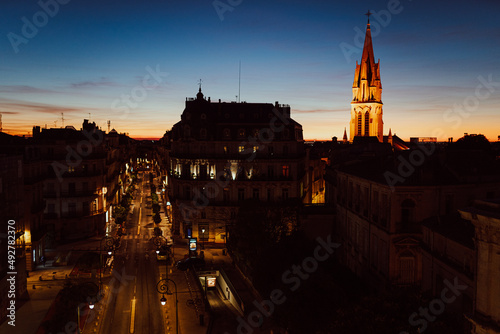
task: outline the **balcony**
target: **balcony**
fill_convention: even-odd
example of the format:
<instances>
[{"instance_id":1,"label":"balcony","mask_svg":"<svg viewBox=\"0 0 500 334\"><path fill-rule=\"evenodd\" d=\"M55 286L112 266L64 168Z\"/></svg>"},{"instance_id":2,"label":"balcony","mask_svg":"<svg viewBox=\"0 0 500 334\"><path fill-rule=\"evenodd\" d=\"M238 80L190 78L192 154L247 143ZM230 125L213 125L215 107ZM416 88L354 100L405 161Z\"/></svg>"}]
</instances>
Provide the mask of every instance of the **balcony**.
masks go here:
<instances>
[{"instance_id":1,"label":"balcony","mask_svg":"<svg viewBox=\"0 0 500 334\"><path fill-rule=\"evenodd\" d=\"M31 185L42 182L45 178L45 175L38 175L36 176L28 177L24 177L24 184L27 185Z\"/></svg>"},{"instance_id":2,"label":"balcony","mask_svg":"<svg viewBox=\"0 0 500 334\"><path fill-rule=\"evenodd\" d=\"M61 215L61 218L65 219L69 219L82 218L89 217L97 215L102 214L105 212L102 208L101 210L81 211L70 212L66 212Z\"/></svg>"},{"instance_id":3,"label":"balcony","mask_svg":"<svg viewBox=\"0 0 500 334\"><path fill-rule=\"evenodd\" d=\"M31 212L32 214L36 214L41 212L45 209L46 203L43 199L42 201L41 201L37 203L33 203L31 207Z\"/></svg>"},{"instance_id":4,"label":"balcony","mask_svg":"<svg viewBox=\"0 0 500 334\"><path fill-rule=\"evenodd\" d=\"M45 213L43 216L44 220L49 220L58 219L58 214L54 212L49 212L51 213Z\"/></svg>"},{"instance_id":5,"label":"balcony","mask_svg":"<svg viewBox=\"0 0 500 334\"><path fill-rule=\"evenodd\" d=\"M84 197L97 197L98 195L95 190L80 190L78 191L63 191L60 193L60 197L65 198Z\"/></svg>"},{"instance_id":6,"label":"balcony","mask_svg":"<svg viewBox=\"0 0 500 334\"><path fill-rule=\"evenodd\" d=\"M103 170L97 170L93 171L83 170L70 171L62 169L58 170L57 171L52 169L47 177L47 179L55 179L53 178L59 179L60 176L63 180L66 178L71 178L92 177L101 176L105 175L105 171Z\"/></svg>"}]
</instances>

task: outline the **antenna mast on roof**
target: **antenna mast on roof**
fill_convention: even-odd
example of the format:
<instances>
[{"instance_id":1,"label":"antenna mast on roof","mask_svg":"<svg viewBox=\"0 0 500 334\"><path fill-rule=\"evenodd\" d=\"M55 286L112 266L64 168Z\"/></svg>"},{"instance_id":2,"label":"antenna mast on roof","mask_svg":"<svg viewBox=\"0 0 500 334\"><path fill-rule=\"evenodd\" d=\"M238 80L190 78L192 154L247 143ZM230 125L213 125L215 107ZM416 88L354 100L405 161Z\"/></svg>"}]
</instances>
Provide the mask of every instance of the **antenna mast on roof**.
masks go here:
<instances>
[{"instance_id":1,"label":"antenna mast on roof","mask_svg":"<svg viewBox=\"0 0 500 334\"><path fill-rule=\"evenodd\" d=\"M238 98L238 102L242 101L241 100L241 61L240 59L239 66L239 85Z\"/></svg>"},{"instance_id":2,"label":"antenna mast on roof","mask_svg":"<svg viewBox=\"0 0 500 334\"><path fill-rule=\"evenodd\" d=\"M109 119L107 122L108 130L108 134L110 131L110 123L111 123Z\"/></svg>"},{"instance_id":3,"label":"antenna mast on roof","mask_svg":"<svg viewBox=\"0 0 500 334\"><path fill-rule=\"evenodd\" d=\"M64 115L65 114L61 113L62 127L63 129L64 127Z\"/></svg>"}]
</instances>

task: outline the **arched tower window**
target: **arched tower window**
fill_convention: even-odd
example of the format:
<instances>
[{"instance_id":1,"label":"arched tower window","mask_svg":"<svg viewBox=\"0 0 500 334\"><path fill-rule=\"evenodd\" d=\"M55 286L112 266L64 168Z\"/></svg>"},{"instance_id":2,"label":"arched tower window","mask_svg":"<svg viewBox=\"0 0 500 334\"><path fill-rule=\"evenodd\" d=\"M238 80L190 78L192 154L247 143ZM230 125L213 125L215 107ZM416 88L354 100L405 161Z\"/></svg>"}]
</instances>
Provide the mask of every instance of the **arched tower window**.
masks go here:
<instances>
[{"instance_id":1,"label":"arched tower window","mask_svg":"<svg viewBox=\"0 0 500 334\"><path fill-rule=\"evenodd\" d=\"M370 116L369 111L366 111L365 114L364 125L365 129L364 130L364 134L365 136L369 136L369 122Z\"/></svg>"},{"instance_id":2,"label":"arched tower window","mask_svg":"<svg viewBox=\"0 0 500 334\"><path fill-rule=\"evenodd\" d=\"M362 120L362 114L360 111L357 115L357 135L360 136L361 136Z\"/></svg>"}]
</instances>

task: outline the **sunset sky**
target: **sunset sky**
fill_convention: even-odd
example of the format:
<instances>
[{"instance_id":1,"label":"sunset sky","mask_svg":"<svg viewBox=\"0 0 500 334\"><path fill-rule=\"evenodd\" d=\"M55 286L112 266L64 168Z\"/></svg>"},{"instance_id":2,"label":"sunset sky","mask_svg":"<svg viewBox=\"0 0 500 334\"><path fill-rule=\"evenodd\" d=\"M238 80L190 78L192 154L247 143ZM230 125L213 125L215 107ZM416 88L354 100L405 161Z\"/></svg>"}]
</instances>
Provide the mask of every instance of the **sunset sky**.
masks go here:
<instances>
[{"instance_id":1,"label":"sunset sky","mask_svg":"<svg viewBox=\"0 0 500 334\"><path fill-rule=\"evenodd\" d=\"M0 34L0 108L4 132L29 135L34 125L62 127L61 113L64 113L64 124L80 128L84 118L89 118L107 131L107 119L118 132L127 132L133 137L159 138L179 120L187 97L195 97L201 78L203 93L213 100L233 101L238 94L238 67L241 60L241 101L290 104L294 119L303 125L305 139L329 139L333 136L342 137L344 128L349 126L353 79L356 60L360 61L368 8L375 13L371 18L375 59L380 58L385 135L390 129L402 138L436 136L441 140L451 137L457 139L465 133L482 133L495 142L500 133L500 4L497 0L441 1L416 0L362 1L185 0L181 1L135 0L20 0L2 4Z\"/></svg>"}]
</instances>

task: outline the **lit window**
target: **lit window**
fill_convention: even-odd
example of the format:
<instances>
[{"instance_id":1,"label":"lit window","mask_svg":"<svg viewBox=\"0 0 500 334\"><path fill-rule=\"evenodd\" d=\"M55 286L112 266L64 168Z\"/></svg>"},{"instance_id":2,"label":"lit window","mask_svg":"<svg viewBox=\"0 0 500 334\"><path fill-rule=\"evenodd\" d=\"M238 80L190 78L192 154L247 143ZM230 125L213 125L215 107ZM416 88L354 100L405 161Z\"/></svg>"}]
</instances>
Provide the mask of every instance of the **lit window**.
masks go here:
<instances>
[{"instance_id":1,"label":"lit window","mask_svg":"<svg viewBox=\"0 0 500 334\"><path fill-rule=\"evenodd\" d=\"M240 153L244 152L245 148L244 146L239 146L238 149L239 153Z\"/></svg>"},{"instance_id":2,"label":"lit window","mask_svg":"<svg viewBox=\"0 0 500 334\"><path fill-rule=\"evenodd\" d=\"M256 153L258 151L259 147L260 146L253 146L253 153Z\"/></svg>"},{"instance_id":3,"label":"lit window","mask_svg":"<svg viewBox=\"0 0 500 334\"><path fill-rule=\"evenodd\" d=\"M224 154L227 154L228 152L228 147L226 146L224 146Z\"/></svg>"},{"instance_id":4,"label":"lit window","mask_svg":"<svg viewBox=\"0 0 500 334\"><path fill-rule=\"evenodd\" d=\"M283 165L282 168L282 173L283 177L287 177L288 178L290 174L290 167L287 165Z\"/></svg>"},{"instance_id":5,"label":"lit window","mask_svg":"<svg viewBox=\"0 0 500 334\"><path fill-rule=\"evenodd\" d=\"M245 135L245 130L243 129L239 129L238 133L240 137L244 137Z\"/></svg>"}]
</instances>

